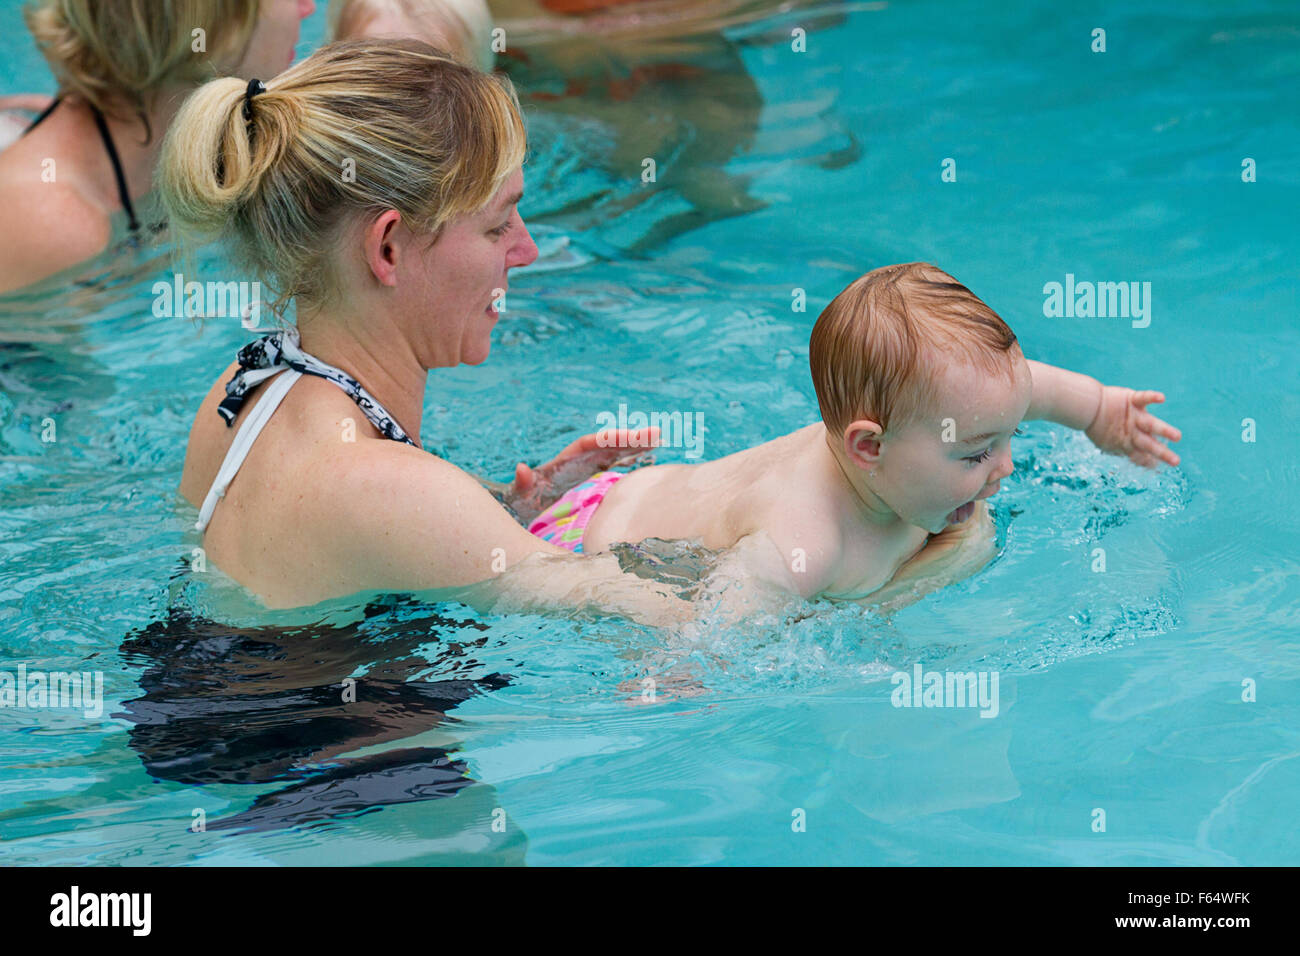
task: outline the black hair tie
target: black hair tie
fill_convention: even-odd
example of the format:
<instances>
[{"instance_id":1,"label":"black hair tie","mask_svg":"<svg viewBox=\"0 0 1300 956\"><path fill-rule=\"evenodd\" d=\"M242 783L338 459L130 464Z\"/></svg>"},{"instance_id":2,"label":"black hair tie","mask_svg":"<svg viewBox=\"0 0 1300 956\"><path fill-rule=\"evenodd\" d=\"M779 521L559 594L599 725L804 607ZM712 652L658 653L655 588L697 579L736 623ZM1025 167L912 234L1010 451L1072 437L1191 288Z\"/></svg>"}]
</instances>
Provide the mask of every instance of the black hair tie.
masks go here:
<instances>
[{"instance_id":1,"label":"black hair tie","mask_svg":"<svg viewBox=\"0 0 1300 956\"><path fill-rule=\"evenodd\" d=\"M251 131L252 117L252 100L256 95L266 92L266 85L260 80L255 78L250 80L246 89L243 108L243 116Z\"/></svg>"}]
</instances>

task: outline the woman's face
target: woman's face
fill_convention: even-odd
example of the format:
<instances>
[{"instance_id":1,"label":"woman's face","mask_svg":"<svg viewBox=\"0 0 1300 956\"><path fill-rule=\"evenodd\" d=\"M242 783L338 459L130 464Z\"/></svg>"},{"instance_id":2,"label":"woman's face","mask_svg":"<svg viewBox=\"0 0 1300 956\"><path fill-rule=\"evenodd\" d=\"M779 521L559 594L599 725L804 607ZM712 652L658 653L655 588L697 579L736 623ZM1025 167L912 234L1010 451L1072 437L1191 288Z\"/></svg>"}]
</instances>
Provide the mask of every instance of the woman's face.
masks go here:
<instances>
[{"instance_id":1,"label":"woman's face","mask_svg":"<svg viewBox=\"0 0 1300 956\"><path fill-rule=\"evenodd\" d=\"M231 72L235 77L269 79L284 71L293 62L296 43L299 38L301 21L312 14L315 9L314 0L260 0L258 18L243 57Z\"/></svg>"},{"instance_id":2,"label":"woman's face","mask_svg":"<svg viewBox=\"0 0 1300 956\"><path fill-rule=\"evenodd\" d=\"M424 273L419 282L413 284L419 298L411 303L416 327L411 330L425 368L481 364L489 355L491 332L499 317L494 302L506 296L509 269L533 263L539 252L516 208L524 190L522 169L514 171L483 210L447 224L436 242L423 254L420 265Z\"/></svg>"}]
</instances>

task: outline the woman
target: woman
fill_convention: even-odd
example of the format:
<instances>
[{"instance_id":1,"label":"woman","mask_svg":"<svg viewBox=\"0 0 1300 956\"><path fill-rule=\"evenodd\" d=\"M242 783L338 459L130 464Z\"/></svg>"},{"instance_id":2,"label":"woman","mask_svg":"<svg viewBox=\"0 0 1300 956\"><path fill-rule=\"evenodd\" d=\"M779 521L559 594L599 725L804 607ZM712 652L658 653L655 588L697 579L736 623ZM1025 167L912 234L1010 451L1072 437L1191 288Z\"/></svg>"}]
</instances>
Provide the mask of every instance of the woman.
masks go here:
<instances>
[{"instance_id":1,"label":"woman","mask_svg":"<svg viewBox=\"0 0 1300 956\"><path fill-rule=\"evenodd\" d=\"M601 607L656 621L683 616L685 607L652 583L622 574L614 558L577 558L528 534L474 477L419 447L423 398L430 369L484 362L510 269L533 262L538 252L516 208L523 190L524 129L510 83L460 65L419 41L358 42L329 45L269 83L224 78L204 85L184 104L163 145L160 193L174 229L193 239L223 238L234 258L275 293L278 307L295 302L298 326L250 344L218 378L200 407L189 440L180 493L198 508L205 552L224 571L273 606L300 606L365 590L412 591L446 589L449 595L481 605ZM542 479L567 466L580 475L622 453L616 448L598 449L591 435L541 471ZM522 469L512 491L526 495L539 476Z\"/></svg>"},{"instance_id":2,"label":"woman","mask_svg":"<svg viewBox=\"0 0 1300 956\"><path fill-rule=\"evenodd\" d=\"M273 76L291 63L301 21L314 10L313 0L40 0L26 11L28 27L58 80L59 93L24 136L0 153L0 204L12 221L41 223L40 228L0 233L0 294L27 287L147 233L156 225L140 201L152 189L152 177L162 138L182 100L200 83L216 75L235 73Z\"/></svg>"}]
</instances>

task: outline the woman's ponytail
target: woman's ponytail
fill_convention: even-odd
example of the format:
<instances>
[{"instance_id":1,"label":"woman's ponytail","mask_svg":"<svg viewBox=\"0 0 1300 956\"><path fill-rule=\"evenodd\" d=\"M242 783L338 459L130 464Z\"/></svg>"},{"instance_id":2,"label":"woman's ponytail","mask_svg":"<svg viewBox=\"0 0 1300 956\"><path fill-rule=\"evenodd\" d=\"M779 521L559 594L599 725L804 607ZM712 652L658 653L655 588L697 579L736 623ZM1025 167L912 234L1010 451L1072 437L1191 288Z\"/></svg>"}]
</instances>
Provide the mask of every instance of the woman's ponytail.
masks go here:
<instances>
[{"instance_id":1,"label":"woman's ponytail","mask_svg":"<svg viewBox=\"0 0 1300 956\"><path fill-rule=\"evenodd\" d=\"M185 101L165 139L160 162L161 193L172 226L183 235L201 241L220 237L240 215L241 207L255 201L263 181L273 172L296 140L302 113L292 92L277 91L273 86L258 94L240 78L222 78L205 84Z\"/></svg>"}]
</instances>

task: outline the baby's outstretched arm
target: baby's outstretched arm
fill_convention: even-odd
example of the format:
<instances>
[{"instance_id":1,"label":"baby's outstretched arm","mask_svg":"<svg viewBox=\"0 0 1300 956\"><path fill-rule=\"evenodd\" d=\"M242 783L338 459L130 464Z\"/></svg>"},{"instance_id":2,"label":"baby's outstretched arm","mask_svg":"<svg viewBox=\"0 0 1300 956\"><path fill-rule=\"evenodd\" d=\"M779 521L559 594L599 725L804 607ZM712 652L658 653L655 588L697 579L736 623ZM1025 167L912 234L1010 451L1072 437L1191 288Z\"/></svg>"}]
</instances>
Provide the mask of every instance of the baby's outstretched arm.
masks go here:
<instances>
[{"instance_id":1,"label":"baby's outstretched arm","mask_svg":"<svg viewBox=\"0 0 1300 956\"><path fill-rule=\"evenodd\" d=\"M1032 378L1032 397L1025 419L1053 421L1084 432L1102 451L1128 457L1141 466L1154 468L1162 461L1172 466L1180 464L1180 457L1158 439L1181 440L1181 431L1146 411L1146 405L1165 401L1162 393L1149 390L1138 391L1120 386L1104 386L1094 378L1031 360L1028 364Z\"/></svg>"}]
</instances>

